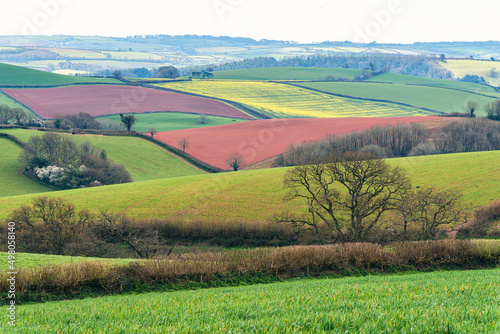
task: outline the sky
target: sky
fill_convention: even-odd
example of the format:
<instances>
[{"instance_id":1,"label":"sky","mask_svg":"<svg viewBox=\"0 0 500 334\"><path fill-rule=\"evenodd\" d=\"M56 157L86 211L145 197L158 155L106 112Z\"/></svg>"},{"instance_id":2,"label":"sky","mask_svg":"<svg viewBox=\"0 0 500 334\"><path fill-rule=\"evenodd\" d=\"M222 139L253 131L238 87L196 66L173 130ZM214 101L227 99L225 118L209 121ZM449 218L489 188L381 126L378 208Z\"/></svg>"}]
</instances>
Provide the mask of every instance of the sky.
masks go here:
<instances>
[{"instance_id":1,"label":"sky","mask_svg":"<svg viewBox=\"0 0 500 334\"><path fill-rule=\"evenodd\" d=\"M305 43L329 41L341 41L391 43L433 42L440 41L477 41L500 40L500 30L498 26L500 7L500 0L314 0L301 1L291 0L100 0L23 0L4 2L0 14L0 35L64 35L111 36L120 37L151 34L178 35L188 34L243 37L283 40Z\"/></svg>"}]
</instances>

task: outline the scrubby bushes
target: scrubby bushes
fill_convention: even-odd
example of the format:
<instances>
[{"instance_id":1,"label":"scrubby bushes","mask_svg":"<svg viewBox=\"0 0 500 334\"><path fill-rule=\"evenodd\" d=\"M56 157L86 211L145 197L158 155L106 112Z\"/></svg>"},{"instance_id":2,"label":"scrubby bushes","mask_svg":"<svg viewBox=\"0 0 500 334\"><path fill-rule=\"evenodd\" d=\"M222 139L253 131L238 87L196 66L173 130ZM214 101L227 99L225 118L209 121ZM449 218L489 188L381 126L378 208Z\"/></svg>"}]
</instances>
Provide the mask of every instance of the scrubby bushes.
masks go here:
<instances>
[{"instance_id":1,"label":"scrubby bushes","mask_svg":"<svg viewBox=\"0 0 500 334\"><path fill-rule=\"evenodd\" d=\"M78 145L68 136L51 133L45 133L42 137L32 136L24 146L18 160L25 166L26 173L39 180L47 183L53 187L60 189L69 189L92 186L113 184L131 182L130 175L123 165L117 165L107 158L106 152L93 147L90 143L86 142Z\"/></svg>"}]
</instances>

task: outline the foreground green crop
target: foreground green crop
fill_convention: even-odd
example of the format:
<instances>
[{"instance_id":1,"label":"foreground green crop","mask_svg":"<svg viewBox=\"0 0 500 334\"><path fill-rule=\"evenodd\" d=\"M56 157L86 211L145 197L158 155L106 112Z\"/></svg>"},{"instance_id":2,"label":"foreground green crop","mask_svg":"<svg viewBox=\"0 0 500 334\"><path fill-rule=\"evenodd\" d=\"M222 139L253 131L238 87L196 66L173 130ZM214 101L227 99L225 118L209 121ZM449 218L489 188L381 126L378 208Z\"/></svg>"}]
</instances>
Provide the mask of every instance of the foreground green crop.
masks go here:
<instances>
[{"instance_id":1,"label":"foreground green crop","mask_svg":"<svg viewBox=\"0 0 500 334\"><path fill-rule=\"evenodd\" d=\"M425 333L429 332L448 333L494 333L500 331L500 294L500 269L456 272L441 272L395 276L373 276L352 278L316 280L305 280L256 286L164 293L158 293L79 300L32 305L22 305L17 308L17 323L15 328L9 328L5 319L0 325L0 330L15 333L198 333L280 333L303 332L322 333L327 332L348 333Z\"/></svg>"}]
</instances>

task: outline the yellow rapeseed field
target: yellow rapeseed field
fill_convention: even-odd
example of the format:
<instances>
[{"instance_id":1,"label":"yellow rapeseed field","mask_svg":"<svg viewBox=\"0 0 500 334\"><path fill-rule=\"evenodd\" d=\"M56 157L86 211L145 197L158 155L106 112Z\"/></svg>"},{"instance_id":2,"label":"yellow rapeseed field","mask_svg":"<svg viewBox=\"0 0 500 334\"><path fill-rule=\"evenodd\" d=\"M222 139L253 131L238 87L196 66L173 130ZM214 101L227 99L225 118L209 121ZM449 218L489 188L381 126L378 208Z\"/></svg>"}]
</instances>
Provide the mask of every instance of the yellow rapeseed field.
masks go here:
<instances>
[{"instance_id":1,"label":"yellow rapeseed field","mask_svg":"<svg viewBox=\"0 0 500 334\"><path fill-rule=\"evenodd\" d=\"M253 81L239 81L195 80L191 82L177 82L160 84L158 86L200 94L207 96L226 99L241 103L277 118L296 117L328 118L337 117L396 117L429 115L433 113L418 109L389 103L367 101L334 96L301 88L278 83Z\"/></svg>"}]
</instances>

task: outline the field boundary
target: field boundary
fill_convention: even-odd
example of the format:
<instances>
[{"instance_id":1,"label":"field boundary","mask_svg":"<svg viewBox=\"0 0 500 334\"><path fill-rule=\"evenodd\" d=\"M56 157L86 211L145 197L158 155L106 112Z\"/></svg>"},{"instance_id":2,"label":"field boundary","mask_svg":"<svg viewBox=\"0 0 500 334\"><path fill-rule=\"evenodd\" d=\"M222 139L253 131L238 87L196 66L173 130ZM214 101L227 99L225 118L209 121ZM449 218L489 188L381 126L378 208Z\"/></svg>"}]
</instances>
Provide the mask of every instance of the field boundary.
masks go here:
<instances>
[{"instance_id":1,"label":"field boundary","mask_svg":"<svg viewBox=\"0 0 500 334\"><path fill-rule=\"evenodd\" d=\"M147 84L142 84L139 86L146 88L151 88L165 91L175 93L185 94L186 95L198 97L210 99L218 101L223 102L243 111L251 116L256 117L256 119L271 119L273 118L262 113L252 109L238 102L230 100L219 98L212 97L204 95L179 90Z\"/></svg>"}]
</instances>

